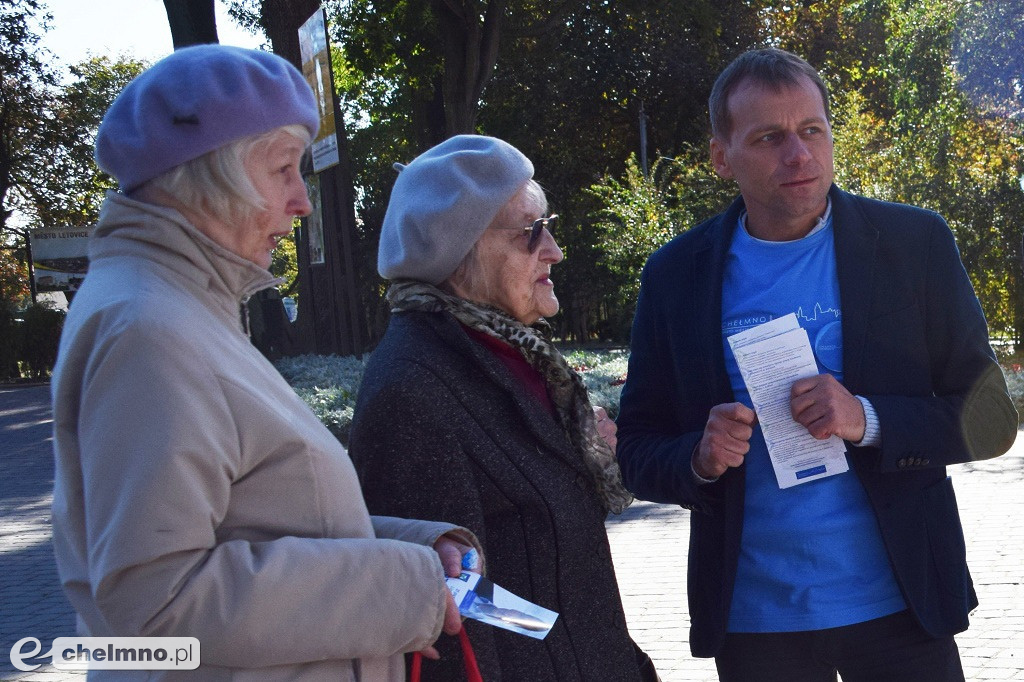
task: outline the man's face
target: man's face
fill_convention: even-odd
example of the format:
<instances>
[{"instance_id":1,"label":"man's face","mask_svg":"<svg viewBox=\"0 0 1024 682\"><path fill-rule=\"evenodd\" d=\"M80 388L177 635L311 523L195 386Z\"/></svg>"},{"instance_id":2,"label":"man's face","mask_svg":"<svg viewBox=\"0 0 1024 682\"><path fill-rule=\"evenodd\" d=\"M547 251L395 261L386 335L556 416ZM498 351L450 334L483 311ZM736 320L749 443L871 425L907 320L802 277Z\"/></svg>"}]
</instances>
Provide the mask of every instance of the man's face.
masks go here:
<instances>
[{"instance_id":1,"label":"man's face","mask_svg":"<svg viewBox=\"0 0 1024 682\"><path fill-rule=\"evenodd\" d=\"M809 78L803 77L799 85L782 87L777 91L749 80L742 81L728 97L727 107L733 127L727 139L716 136L711 141L712 162L719 175L737 182L748 212L747 227L753 236L766 240L783 241L800 238L806 234L824 212L834 173L832 134L820 92Z\"/></svg>"}]
</instances>

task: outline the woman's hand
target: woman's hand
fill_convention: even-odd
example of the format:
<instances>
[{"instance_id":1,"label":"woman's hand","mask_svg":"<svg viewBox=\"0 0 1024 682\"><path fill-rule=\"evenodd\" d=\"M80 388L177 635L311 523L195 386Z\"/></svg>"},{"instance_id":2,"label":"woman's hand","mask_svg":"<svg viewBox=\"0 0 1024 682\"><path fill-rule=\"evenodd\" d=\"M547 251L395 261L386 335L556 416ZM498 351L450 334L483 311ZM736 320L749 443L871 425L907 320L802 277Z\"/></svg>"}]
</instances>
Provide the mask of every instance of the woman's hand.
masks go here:
<instances>
[{"instance_id":1,"label":"woman's hand","mask_svg":"<svg viewBox=\"0 0 1024 682\"><path fill-rule=\"evenodd\" d=\"M469 570L480 573L482 566L482 559L472 546L464 544L454 537L446 534L439 537L432 546L439 556L446 576L451 577L458 577L463 569ZM474 561L473 565L464 567L464 557L470 553L470 561Z\"/></svg>"},{"instance_id":2,"label":"woman's hand","mask_svg":"<svg viewBox=\"0 0 1024 682\"><path fill-rule=\"evenodd\" d=\"M462 618L460 614L451 592L446 590L447 594L446 601L446 606L443 630L446 634L453 635L458 634L462 627ZM419 652L425 657L432 660L440 660L440 655L434 646L429 646Z\"/></svg>"},{"instance_id":3,"label":"woman's hand","mask_svg":"<svg viewBox=\"0 0 1024 682\"><path fill-rule=\"evenodd\" d=\"M447 577L458 577L464 567L464 558L469 554L469 561L473 564L464 568L480 573L481 562L478 554L473 547L464 544L452 537L447 535L443 535L435 541L433 548L438 554ZM462 627L462 618L452 595L446 588L446 606L443 629L446 634L453 635L458 634ZM438 660L440 656L436 649L432 646L421 650L423 656L432 660Z\"/></svg>"},{"instance_id":4,"label":"woman's hand","mask_svg":"<svg viewBox=\"0 0 1024 682\"><path fill-rule=\"evenodd\" d=\"M605 409L600 406L594 406L593 408L597 425L598 434L606 441L614 454L617 444L617 426L615 422L609 418Z\"/></svg>"}]
</instances>

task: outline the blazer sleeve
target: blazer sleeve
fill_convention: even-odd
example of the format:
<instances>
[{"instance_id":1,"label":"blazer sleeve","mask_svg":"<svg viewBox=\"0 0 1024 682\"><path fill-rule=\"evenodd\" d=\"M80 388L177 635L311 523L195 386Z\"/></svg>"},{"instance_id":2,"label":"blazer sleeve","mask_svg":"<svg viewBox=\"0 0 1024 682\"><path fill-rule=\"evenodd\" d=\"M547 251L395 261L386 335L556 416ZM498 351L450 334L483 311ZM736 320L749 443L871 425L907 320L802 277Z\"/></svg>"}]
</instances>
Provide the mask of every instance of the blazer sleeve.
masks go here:
<instances>
[{"instance_id":1,"label":"blazer sleeve","mask_svg":"<svg viewBox=\"0 0 1024 682\"><path fill-rule=\"evenodd\" d=\"M920 241L911 247L916 254L904 260L920 270L913 304L872 320L868 342L875 350L902 342L905 361L875 367L870 381L886 390L862 393L875 407L880 423L882 441L877 460L880 471L935 467L995 457L1009 450L1016 436L1018 418L1001 371L991 350L986 319L958 253L952 234L942 219L932 214ZM891 288L889 296L898 297L898 287ZM902 391L896 384L899 380L907 387Z\"/></svg>"},{"instance_id":2,"label":"blazer sleeve","mask_svg":"<svg viewBox=\"0 0 1024 682\"><path fill-rule=\"evenodd\" d=\"M691 456L702 436L708 408L691 398L690 387L680 386L677 363L693 350L673 347L665 312L674 296L658 285L658 279L650 263L645 267L632 330L627 377L621 396L619 415L617 419L618 433L617 457L626 487L639 498L660 503L675 503L689 509L701 511L718 484L698 486L692 472Z\"/></svg>"}]
</instances>

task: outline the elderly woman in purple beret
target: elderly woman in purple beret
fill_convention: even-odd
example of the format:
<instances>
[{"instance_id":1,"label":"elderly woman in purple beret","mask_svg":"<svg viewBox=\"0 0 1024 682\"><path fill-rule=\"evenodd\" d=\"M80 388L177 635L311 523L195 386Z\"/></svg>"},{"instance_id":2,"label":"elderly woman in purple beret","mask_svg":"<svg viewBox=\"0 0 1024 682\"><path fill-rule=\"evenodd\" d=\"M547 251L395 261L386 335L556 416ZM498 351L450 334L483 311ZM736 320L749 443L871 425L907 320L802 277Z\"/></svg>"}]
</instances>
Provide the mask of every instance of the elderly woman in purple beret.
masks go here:
<instances>
[{"instance_id":1,"label":"elderly woman in purple beret","mask_svg":"<svg viewBox=\"0 0 1024 682\"><path fill-rule=\"evenodd\" d=\"M298 165L319 124L316 102L300 73L283 59L265 52L212 45L180 49L133 80L106 113L95 142L98 165L117 179L121 191L108 194L89 246L90 269L66 320L53 382L56 470L53 518L55 554L64 590L77 612L81 635L196 637L200 645L199 669L136 672L137 679L355 680L393 682L404 679L403 652L427 650L442 632L458 633L461 619L443 579L458 573L462 555L478 545L472 533L453 524L369 516L348 454L250 342L239 312L250 294L279 282L267 271L275 245L310 208Z\"/></svg>"},{"instance_id":2,"label":"elderly woman in purple beret","mask_svg":"<svg viewBox=\"0 0 1024 682\"><path fill-rule=\"evenodd\" d=\"M489 136L457 135L400 167L384 221L378 256L378 271L392 282L387 296L393 313L386 333L367 364L355 411L350 446L369 507L375 513L436 518L470 528L480 539L488 556L488 576L499 585L560 615L544 641L470 621L466 625L484 680L572 682L634 682L657 679L649 658L634 645L628 633L604 526L607 512L621 512L633 499L622 486L614 454L614 425L601 410L595 415L583 383L550 340L546 320L560 309L551 274L563 255L551 231L555 222L529 159L511 145ZM441 659L424 663L423 680L463 680L459 649L449 637L438 641Z\"/></svg>"}]
</instances>

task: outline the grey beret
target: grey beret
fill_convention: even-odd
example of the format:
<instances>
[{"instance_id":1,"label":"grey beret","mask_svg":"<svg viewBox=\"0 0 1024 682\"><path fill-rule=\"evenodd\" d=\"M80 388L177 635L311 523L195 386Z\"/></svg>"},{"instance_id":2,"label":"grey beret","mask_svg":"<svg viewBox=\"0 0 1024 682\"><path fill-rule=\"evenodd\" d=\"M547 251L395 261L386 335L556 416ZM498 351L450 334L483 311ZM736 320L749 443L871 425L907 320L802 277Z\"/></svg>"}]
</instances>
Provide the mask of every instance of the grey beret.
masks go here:
<instances>
[{"instance_id":1,"label":"grey beret","mask_svg":"<svg viewBox=\"0 0 1024 682\"><path fill-rule=\"evenodd\" d=\"M117 179L122 191L128 192L176 166L201 156L235 140L268 132L284 125L301 124L315 137L319 126L319 111L313 92L300 72L286 60L269 52L212 44L182 48L159 61L129 83L106 112L97 134L95 155L99 167Z\"/></svg>"},{"instance_id":2,"label":"grey beret","mask_svg":"<svg viewBox=\"0 0 1024 682\"><path fill-rule=\"evenodd\" d=\"M475 135L459 135L449 139L423 153L406 166L395 165L401 170L392 191L383 224L378 251L378 272L386 279L406 278L437 285L451 275L498 213L533 175L534 169L530 160L514 147L497 138Z\"/></svg>"}]
</instances>

